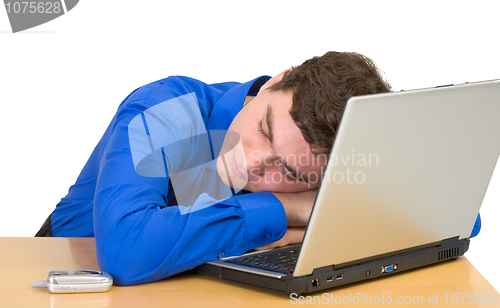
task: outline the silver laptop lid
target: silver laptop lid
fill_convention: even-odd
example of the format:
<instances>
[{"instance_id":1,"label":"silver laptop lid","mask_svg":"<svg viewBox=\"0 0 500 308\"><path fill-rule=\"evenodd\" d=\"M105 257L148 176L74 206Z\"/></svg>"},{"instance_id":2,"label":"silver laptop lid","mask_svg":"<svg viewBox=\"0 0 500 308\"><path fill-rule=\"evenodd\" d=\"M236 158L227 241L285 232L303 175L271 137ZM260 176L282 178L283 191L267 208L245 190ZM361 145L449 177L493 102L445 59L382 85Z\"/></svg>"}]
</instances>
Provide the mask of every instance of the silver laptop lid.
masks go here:
<instances>
[{"instance_id":1,"label":"silver laptop lid","mask_svg":"<svg viewBox=\"0 0 500 308\"><path fill-rule=\"evenodd\" d=\"M462 85L355 97L348 101L331 153L326 170L306 232L294 276L310 275L314 268L343 263L430 243L457 236L461 239L469 237L500 153L500 80Z\"/></svg>"}]
</instances>

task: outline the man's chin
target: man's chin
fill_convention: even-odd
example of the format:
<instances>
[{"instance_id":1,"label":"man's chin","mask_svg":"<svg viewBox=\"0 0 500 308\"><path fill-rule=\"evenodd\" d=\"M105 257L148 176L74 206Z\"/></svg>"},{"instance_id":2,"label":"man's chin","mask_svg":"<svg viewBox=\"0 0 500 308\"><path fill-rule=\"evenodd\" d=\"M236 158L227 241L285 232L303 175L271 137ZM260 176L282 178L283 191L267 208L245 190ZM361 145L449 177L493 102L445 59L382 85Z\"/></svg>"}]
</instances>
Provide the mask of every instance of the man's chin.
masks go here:
<instances>
[{"instance_id":1,"label":"man's chin","mask_svg":"<svg viewBox=\"0 0 500 308\"><path fill-rule=\"evenodd\" d=\"M303 188L299 188L293 187L295 188L285 187L278 187L274 186L270 187L263 185L255 186L250 182L242 189L253 193L258 192L267 191L273 193L296 193L314 190L315 188L311 187Z\"/></svg>"},{"instance_id":2,"label":"man's chin","mask_svg":"<svg viewBox=\"0 0 500 308\"><path fill-rule=\"evenodd\" d=\"M249 181L242 190L243 190L254 193L259 192L267 191L270 192L278 192L280 191L276 191L276 189L272 187L268 187L264 185L256 185L250 181Z\"/></svg>"},{"instance_id":3,"label":"man's chin","mask_svg":"<svg viewBox=\"0 0 500 308\"><path fill-rule=\"evenodd\" d=\"M242 190L247 191L253 193L260 192L264 190L262 190L256 189L256 188L252 186L247 184Z\"/></svg>"}]
</instances>

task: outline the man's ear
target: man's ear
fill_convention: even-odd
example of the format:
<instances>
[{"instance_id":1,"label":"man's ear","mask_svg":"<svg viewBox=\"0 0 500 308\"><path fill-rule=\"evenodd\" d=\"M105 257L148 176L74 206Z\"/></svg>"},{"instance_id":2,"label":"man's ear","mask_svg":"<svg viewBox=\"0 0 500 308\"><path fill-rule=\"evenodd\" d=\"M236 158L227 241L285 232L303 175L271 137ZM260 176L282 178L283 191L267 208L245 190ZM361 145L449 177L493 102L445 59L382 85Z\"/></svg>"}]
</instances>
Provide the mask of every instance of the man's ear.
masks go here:
<instances>
[{"instance_id":1,"label":"man's ear","mask_svg":"<svg viewBox=\"0 0 500 308\"><path fill-rule=\"evenodd\" d=\"M288 69L284 71L273 77L266 82L260 89L257 95L258 95L281 80L286 73L292 70L293 69Z\"/></svg>"}]
</instances>

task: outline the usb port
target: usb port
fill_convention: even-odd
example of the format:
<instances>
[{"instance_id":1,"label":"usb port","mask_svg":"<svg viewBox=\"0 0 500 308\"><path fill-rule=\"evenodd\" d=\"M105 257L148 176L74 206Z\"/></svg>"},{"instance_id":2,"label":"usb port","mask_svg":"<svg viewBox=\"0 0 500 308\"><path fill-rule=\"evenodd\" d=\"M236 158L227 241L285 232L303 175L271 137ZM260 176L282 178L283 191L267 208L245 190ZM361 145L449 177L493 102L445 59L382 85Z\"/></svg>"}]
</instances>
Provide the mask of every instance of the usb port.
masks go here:
<instances>
[{"instance_id":1,"label":"usb port","mask_svg":"<svg viewBox=\"0 0 500 308\"><path fill-rule=\"evenodd\" d=\"M326 278L326 282L331 282L335 279L334 278L333 276L329 276Z\"/></svg>"},{"instance_id":2,"label":"usb port","mask_svg":"<svg viewBox=\"0 0 500 308\"><path fill-rule=\"evenodd\" d=\"M339 280L343 279L344 275L342 274L340 274L336 276L336 279Z\"/></svg>"}]
</instances>

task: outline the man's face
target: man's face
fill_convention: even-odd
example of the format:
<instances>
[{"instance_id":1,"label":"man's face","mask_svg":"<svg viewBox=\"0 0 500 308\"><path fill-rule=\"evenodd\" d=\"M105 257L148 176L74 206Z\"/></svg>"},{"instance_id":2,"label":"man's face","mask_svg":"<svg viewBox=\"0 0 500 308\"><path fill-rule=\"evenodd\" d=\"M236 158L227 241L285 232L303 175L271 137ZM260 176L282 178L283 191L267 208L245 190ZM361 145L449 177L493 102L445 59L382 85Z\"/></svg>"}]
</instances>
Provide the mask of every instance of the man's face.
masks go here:
<instances>
[{"instance_id":1,"label":"man's face","mask_svg":"<svg viewBox=\"0 0 500 308\"><path fill-rule=\"evenodd\" d=\"M222 147L233 148L217 159L217 170L224 183L235 188L255 192L261 191L282 192L296 192L316 189L320 183L321 176L326 164L326 155L313 155L309 145L303 137L300 130L292 119L289 113L292 103L292 92L266 90L261 92L237 114L228 130L237 133L240 138L237 146L226 146L230 143L227 136Z\"/></svg>"}]
</instances>

